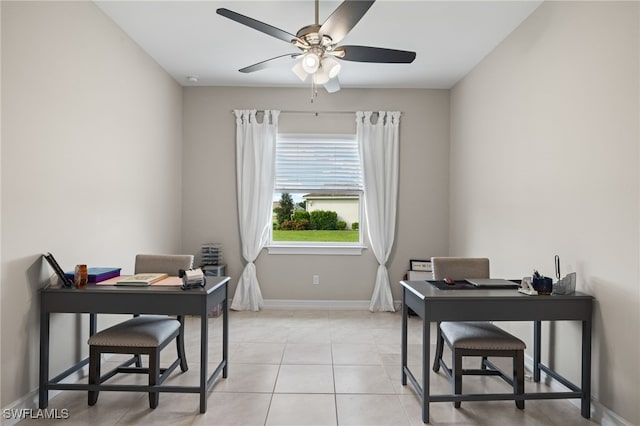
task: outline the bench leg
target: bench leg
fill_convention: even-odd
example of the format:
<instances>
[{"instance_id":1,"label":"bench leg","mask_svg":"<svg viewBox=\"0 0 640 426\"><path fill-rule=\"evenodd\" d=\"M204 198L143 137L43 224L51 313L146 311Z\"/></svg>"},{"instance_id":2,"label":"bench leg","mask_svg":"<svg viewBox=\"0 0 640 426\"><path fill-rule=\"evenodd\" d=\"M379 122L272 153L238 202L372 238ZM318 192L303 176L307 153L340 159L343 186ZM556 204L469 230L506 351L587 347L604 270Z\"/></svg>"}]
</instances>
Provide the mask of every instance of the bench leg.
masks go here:
<instances>
[{"instance_id":1,"label":"bench leg","mask_svg":"<svg viewBox=\"0 0 640 426\"><path fill-rule=\"evenodd\" d=\"M149 386L157 385L159 382L160 369L159 362L160 352L156 348L149 356ZM158 406L159 402L159 392L149 392L149 404L150 408L154 409Z\"/></svg>"},{"instance_id":2,"label":"bench leg","mask_svg":"<svg viewBox=\"0 0 640 426\"><path fill-rule=\"evenodd\" d=\"M433 367L432 368L434 372L438 372L440 368L440 361L443 355L444 337L442 336L440 328L440 324L438 322L437 327L437 337L436 335L437 344L435 352Z\"/></svg>"},{"instance_id":3,"label":"bench leg","mask_svg":"<svg viewBox=\"0 0 640 426\"><path fill-rule=\"evenodd\" d=\"M487 365L488 357L484 356L483 356L481 360L481 364L480 368L483 370L487 370Z\"/></svg>"},{"instance_id":4,"label":"bench leg","mask_svg":"<svg viewBox=\"0 0 640 426\"><path fill-rule=\"evenodd\" d=\"M513 359L513 365L514 373L513 378L514 394L524 394L524 353L523 349L518 351L517 350ZM525 409L525 400L517 400L516 405L518 409Z\"/></svg>"},{"instance_id":5,"label":"bench leg","mask_svg":"<svg viewBox=\"0 0 640 426\"><path fill-rule=\"evenodd\" d=\"M183 373L188 370L188 366L185 352L184 343L184 317L179 315L178 320L180 323L180 329L179 334L176 339L178 357L180 358L180 367Z\"/></svg>"},{"instance_id":6,"label":"bench leg","mask_svg":"<svg viewBox=\"0 0 640 426\"><path fill-rule=\"evenodd\" d=\"M451 377L453 394L458 395L462 394L462 360L463 358L461 352L452 347L452 355L453 371ZM454 401L454 408L460 408L461 404L461 401Z\"/></svg>"}]
</instances>

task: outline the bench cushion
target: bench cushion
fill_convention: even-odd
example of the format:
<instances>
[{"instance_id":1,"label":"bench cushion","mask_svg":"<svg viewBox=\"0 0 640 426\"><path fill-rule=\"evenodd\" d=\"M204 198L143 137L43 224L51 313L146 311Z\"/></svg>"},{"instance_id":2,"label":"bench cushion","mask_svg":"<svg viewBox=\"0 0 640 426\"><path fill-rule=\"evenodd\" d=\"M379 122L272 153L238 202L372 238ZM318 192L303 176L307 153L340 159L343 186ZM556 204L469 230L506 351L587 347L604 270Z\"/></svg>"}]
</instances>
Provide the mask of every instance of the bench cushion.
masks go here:
<instances>
[{"instance_id":1,"label":"bench cushion","mask_svg":"<svg viewBox=\"0 0 640 426\"><path fill-rule=\"evenodd\" d=\"M441 322L440 327L443 335L453 348L462 349L497 350L522 350L526 348L526 344L521 340L511 334L488 322Z\"/></svg>"},{"instance_id":2,"label":"bench cushion","mask_svg":"<svg viewBox=\"0 0 640 426\"><path fill-rule=\"evenodd\" d=\"M153 316L149 315L136 317L115 325L99 332L90 337L88 341L89 345L107 346L156 347L169 338L174 332L180 328L180 323L178 320L164 316Z\"/></svg>"}]
</instances>

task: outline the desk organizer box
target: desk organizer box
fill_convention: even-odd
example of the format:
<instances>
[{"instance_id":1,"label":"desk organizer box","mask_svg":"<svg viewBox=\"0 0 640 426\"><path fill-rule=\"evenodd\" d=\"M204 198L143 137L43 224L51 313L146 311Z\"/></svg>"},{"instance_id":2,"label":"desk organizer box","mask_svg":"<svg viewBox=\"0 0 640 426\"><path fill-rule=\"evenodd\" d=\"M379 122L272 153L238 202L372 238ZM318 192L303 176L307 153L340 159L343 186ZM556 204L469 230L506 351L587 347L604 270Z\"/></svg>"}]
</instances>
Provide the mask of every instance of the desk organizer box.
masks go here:
<instances>
[{"instance_id":1,"label":"desk organizer box","mask_svg":"<svg viewBox=\"0 0 640 426\"><path fill-rule=\"evenodd\" d=\"M570 294L575 292L576 282L576 272L567 275L556 283L553 284L553 290L552 294L556 294L561 295L566 294Z\"/></svg>"},{"instance_id":2,"label":"desk organizer box","mask_svg":"<svg viewBox=\"0 0 640 426\"><path fill-rule=\"evenodd\" d=\"M221 265L223 260L222 257L222 245L219 243L207 243L202 245L201 251L202 261L202 265Z\"/></svg>"}]
</instances>

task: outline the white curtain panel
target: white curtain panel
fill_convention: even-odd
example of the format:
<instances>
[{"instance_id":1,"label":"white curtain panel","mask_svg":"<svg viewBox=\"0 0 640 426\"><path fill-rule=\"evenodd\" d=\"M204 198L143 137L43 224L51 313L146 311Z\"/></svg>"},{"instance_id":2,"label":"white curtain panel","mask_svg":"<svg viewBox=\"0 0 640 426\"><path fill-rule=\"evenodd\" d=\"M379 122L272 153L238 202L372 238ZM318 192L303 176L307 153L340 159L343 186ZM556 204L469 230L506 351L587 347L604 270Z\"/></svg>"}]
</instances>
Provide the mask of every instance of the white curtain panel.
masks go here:
<instances>
[{"instance_id":1,"label":"white curtain panel","mask_svg":"<svg viewBox=\"0 0 640 426\"><path fill-rule=\"evenodd\" d=\"M279 110L265 110L261 121L257 119L263 115L255 110L235 110L236 122L236 152L237 192L239 223L243 257L247 263L239 280L230 309L258 311L264 304L257 277L254 261L268 241L269 229L272 222L272 203L275 175L275 150Z\"/></svg>"},{"instance_id":2,"label":"white curtain panel","mask_svg":"<svg viewBox=\"0 0 640 426\"><path fill-rule=\"evenodd\" d=\"M394 243L398 190L399 160L399 136L400 112L358 112L356 114L358 145L363 168L364 204L368 236L371 243L373 252L379 264L374 288L370 304L370 311L395 311L388 272L386 265Z\"/></svg>"}]
</instances>

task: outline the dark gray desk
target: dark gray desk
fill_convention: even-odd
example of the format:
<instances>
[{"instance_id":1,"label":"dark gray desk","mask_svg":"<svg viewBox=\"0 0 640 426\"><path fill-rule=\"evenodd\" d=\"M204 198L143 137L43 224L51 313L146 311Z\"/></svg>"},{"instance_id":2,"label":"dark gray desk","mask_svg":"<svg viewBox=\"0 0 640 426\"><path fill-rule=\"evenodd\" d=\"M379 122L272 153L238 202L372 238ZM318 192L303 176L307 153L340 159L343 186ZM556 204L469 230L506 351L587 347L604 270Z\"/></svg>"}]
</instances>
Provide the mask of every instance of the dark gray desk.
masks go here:
<instances>
[{"instance_id":1,"label":"dark gray desk","mask_svg":"<svg viewBox=\"0 0 640 426\"><path fill-rule=\"evenodd\" d=\"M39 384L39 407L43 409L48 406L48 393L49 389L66 390L135 391L147 392L152 391L200 394L200 413L206 412L206 395L216 378L222 371L222 377L227 378L228 338L228 287L229 277L207 277L207 284L205 288L184 291L177 287L161 286L137 287L90 285L86 289L65 288L54 286L41 289L40 294L40 361ZM176 386L166 385L144 386L140 385L78 384L67 384L59 382L89 363L88 357L53 378L49 378L50 313L90 313L90 334L96 333L96 314L156 314L201 316L200 382L199 386ZM220 303L223 307L222 361L208 378L208 312Z\"/></svg>"},{"instance_id":2,"label":"dark gray desk","mask_svg":"<svg viewBox=\"0 0 640 426\"><path fill-rule=\"evenodd\" d=\"M585 418L590 418L591 362L592 296L581 293L566 295L540 296L528 296L513 290L440 290L425 281L401 281L403 294L402 327L402 384L406 386L408 378L422 399L422 419L426 424L429 419L429 402L534 399L558 399L581 398L581 415ZM534 346L533 350L534 372L534 381L540 381L540 372L543 371L567 387L570 391L562 392L527 393L517 396L512 393L507 394L453 395L430 395L430 323L444 321L475 321L534 321ZM581 387L575 385L541 362L541 321L556 321L558 320L576 320L582 322ZM407 324L408 308L412 309L423 321L423 348L422 387L407 366Z\"/></svg>"}]
</instances>

